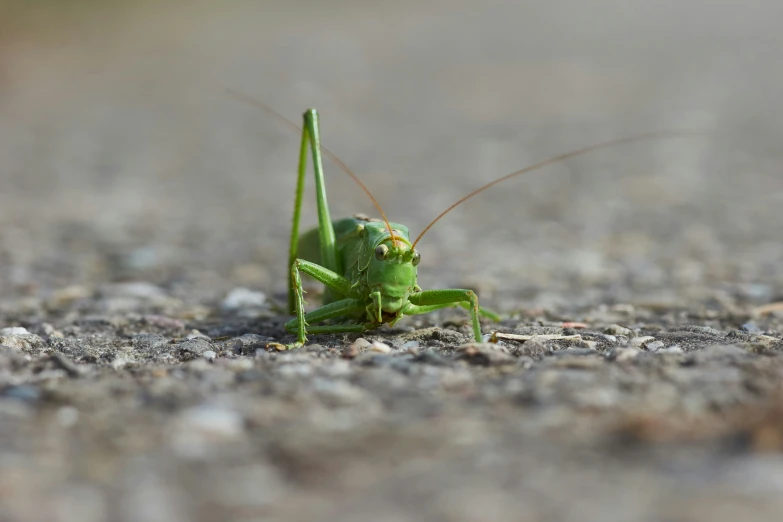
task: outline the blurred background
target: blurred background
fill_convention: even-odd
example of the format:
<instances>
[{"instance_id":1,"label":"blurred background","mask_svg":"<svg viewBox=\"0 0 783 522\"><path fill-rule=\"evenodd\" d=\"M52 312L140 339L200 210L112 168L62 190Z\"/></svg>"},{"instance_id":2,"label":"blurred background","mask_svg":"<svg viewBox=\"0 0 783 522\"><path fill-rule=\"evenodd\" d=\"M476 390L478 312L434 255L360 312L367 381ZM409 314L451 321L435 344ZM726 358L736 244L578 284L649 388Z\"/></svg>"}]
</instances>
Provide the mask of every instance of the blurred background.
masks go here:
<instances>
[{"instance_id":1,"label":"blurred background","mask_svg":"<svg viewBox=\"0 0 783 522\"><path fill-rule=\"evenodd\" d=\"M622 146L573 159L493 188L450 214L423 239L420 284L425 288L470 285L501 310L524 306L564 307L644 299L668 302L711 300L718 289L732 299L765 302L780 295L783 251L777 226L783 216L781 62L783 6L777 2L580 0L543 3L517 0L357 2L353 1L31 2L4 0L0 6L0 290L4 297L39 295L64 286L127 280L151 281L205 302L240 284L278 296L285 288L285 262L292 207L299 136L262 112L227 96L225 86L256 97L298 123L304 108L315 107L321 112L323 141L374 191L390 219L408 225L414 236L447 205L481 184L552 155L636 133L667 129L710 129L714 134ZM374 214L371 204L350 179L326 161L332 215ZM316 223L309 175L305 224Z\"/></svg>"}]
</instances>

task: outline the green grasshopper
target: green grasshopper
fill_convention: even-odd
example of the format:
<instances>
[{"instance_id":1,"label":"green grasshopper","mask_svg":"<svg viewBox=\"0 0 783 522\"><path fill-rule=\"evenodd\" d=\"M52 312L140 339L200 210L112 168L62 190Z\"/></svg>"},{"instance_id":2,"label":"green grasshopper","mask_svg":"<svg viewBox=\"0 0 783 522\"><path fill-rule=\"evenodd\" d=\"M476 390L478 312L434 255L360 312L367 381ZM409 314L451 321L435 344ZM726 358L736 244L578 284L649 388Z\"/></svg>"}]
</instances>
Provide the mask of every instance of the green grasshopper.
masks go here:
<instances>
[{"instance_id":1,"label":"green grasshopper","mask_svg":"<svg viewBox=\"0 0 783 522\"><path fill-rule=\"evenodd\" d=\"M298 131L302 132L288 264L290 275L288 290L288 311L296 317L285 324L286 331L297 334L297 341L286 346L274 343L279 348L298 348L306 343L308 334L361 332L376 329L384 324L395 325L403 316L423 314L447 307L460 306L469 310L474 341L483 342L479 316L499 322L500 316L479 306L478 297L474 291L467 289L422 290L417 281L417 267L422 257L416 246L427 231L447 213L468 199L501 182L559 161L600 149L636 141L702 133L686 131L663 131L634 136L601 143L546 159L481 186L451 205L426 226L414 241L410 241L409 228L389 221L375 198L361 180L340 160L321 144L318 114L314 108L303 113L304 125L302 129L259 101L229 89L230 95L267 111ZM379 212L381 219L372 219L362 216L332 220L328 206L321 152L329 157L363 189ZM315 175L318 227L298 235L308 152L312 154ZM320 308L304 313L304 292L301 280L301 273L309 275L326 286ZM331 320L341 320L332 324L317 324Z\"/></svg>"}]
</instances>

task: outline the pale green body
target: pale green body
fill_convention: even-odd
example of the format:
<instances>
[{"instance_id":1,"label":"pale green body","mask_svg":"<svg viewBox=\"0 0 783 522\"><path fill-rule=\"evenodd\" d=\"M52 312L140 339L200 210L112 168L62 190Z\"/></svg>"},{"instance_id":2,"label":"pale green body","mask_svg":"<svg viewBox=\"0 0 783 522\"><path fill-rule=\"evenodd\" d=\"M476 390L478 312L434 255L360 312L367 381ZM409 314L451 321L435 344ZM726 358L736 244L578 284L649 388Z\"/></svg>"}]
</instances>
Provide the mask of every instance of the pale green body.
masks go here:
<instances>
[{"instance_id":1,"label":"pale green body","mask_svg":"<svg viewBox=\"0 0 783 522\"><path fill-rule=\"evenodd\" d=\"M397 262L375 260L375 249L382 243L389 244L391 237L382 221L354 217L337 220L332 222L335 234L336 266L335 272L353 283L349 295L340 296L332 292L326 292L322 304L328 304L347 297L364 302L364 309L351 316L347 313L345 318L355 322L362 321L367 327L378 326L384 322L395 322L401 317L404 306L412 295L421 291L417 284L417 269L412 263L401 260ZM318 227L299 237L299 259L322 265ZM409 231L404 225L390 223L398 241L402 240L405 246L410 247ZM381 300L381 320L378 320L378 311L373 309L374 301L372 296L380 292Z\"/></svg>"},{"instance_id":2,"label":"pale green body","mask_svg":"<svg viewBox=\"0 0 783 522\"><path fill-rule=\"evenodd\" d=\"M456 289L422 291L417 282L417 266L420 256L412 248L407 227L391 223L393 238L384 221L357 217L332 221L329 213L322 167L317 112L312 110L305 111L289 258L291 277L289 284L289 311L297 316L286 324L286 330L297 334L297 341L287 347L292 348L305 344L307 333L360 332L376 328L385 323L393 325L404 316L424 313L458 304L470 310L474 341L482 341L479 314L498 320L496 315L480 308L476 294L472 290ZM316 182L316 197L319 225L300 237L298 232L304 188L306 160L309 145L312 153ZM322 306L308 313L304 312L304 293L301 282L301 273L305 273L326 285ZM328 321L332 324L315 324Z\"/></svg>"}]
</instances>

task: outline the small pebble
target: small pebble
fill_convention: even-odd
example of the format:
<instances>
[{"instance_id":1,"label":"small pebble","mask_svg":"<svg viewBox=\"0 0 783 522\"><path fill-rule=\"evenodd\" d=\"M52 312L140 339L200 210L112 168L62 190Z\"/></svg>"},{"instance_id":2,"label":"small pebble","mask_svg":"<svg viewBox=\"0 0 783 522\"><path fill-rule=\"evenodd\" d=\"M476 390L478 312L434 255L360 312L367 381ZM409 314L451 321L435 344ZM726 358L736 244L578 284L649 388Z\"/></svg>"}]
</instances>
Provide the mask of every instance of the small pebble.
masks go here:
<instances>
[{"instance_id":1,"label":"small pebble","mask_svg":"<svg viewBox=\"0 0 783 522\"><path fill-rule=\"evenodd\" d=\"M262 307L266 302L266 296L263 292L250 290L249 288L239 287L232 290L223 301L221 306L224 310L231 311L238 310L244 308L253 308Z\"/></svg>"},{"instance_id":2,"label":"small pebble","mask_svg":"<svg viewBox=\"0 0 783 522\"><path fill-rule=\"evenodd\" d=\"M765 347L769 347L775 344L780 343L781 339L775 337L764 335L758 335L758 343Z\"/></svg>"},{"instance_id":3,"label":"small pebble","mask_svg":"<svg viewBox=\"0 0 783 522\"><path fill-rule=\"evenodd\" d=\"M650 341L653 341L655 338L651 336L644 336L640 337L636 337L632 339L631 338L630 345L633 347L640 348L646 343Z\"/></svg>"},{"instance_id":4,"label":"small pebble","mask_svg":"<svg viewBox=\"0 0 783 522\"><path fill-rule=\"evenodd\" d=\"M74 426L78 422L79 416L79 411L75 407L71 406L63 406L57 410L56 416L58 421L61 426L66 428Z\"/></svg>"},{"instance_id":5,"label":"small pebble","mask_svg":"<svg viewBox=\"0 0 783 522\"><path fill-rule=\"evenodd\" d=\"M0 335L7 336L29 335L30 333L26 328L20 327L8 327L0 329Z\"/></svg>"},{"instance_id":6,"label":"small pebble","mask_svg":"<svg viewBox=\"0 0 783 522\"><path fill-rule=\"evenodd\" d=\"M2 330L17 332L25 332L23 333L14 333L6 334L0 331L0 345L4 345L9 347L29 353L43 349L46 345L45 341L36 334L29 333L25 328L7 328Z\"/></svg>"},{"instance_id":7,"label":"small pebble","mask_svg":"<svg viewBox=\"0 0 783 522\"><path fill-rule=\"evenodd\" d=\"M208 336L202 333L198 330L192 330L185 338L189 340L192 339L201 339L210 340L212 339Z\"/></svg>"},{"instance_id":8,"label":"small pebble","mask_svg":"<svg viewBox=\"0 0 783 522\"><path fill-rule=\"evenodd\" d=\"M584 329L589 327L589 325L585 323L579 322L564 322L562 325L563 328L580 329Z\"/></svg>"},{"instance_id":9,"label":"small pebble","mask_svg":"<svg viewBox=\"0 0 783 522\"><path fill-rule=\"evenodd\" d=\"M378 341L374 341L370 347L370 351L380 353L387 353L391 352L391 347L384 343Z\"/></svg>"},{"instance_id":10,"label":"small pebble","mask_svg":"<svg viewBox=\"0 0 783 522\"><path fill-rule=\"evenodd\" d=\"M631 329L621 326L617 324L612 324L604 329L604 333L612 335L622 335L628 337L632 337L633 333Z\"/></svg>"},{"instance_id":11,"label":"small pebble","mask_svg":"<svg viewBox=\"0 0 783 522\"><path fill-rule=\"evenodd\" d=\"M174 345L173 346L171 351L179 355L184 359L188 359L203 354L204 352L212 349L212 345L205 339L198 337L197 338L187 339Z\"/></svg>"},{"instance_id":12,"label":"small pebble","mask_svg":"<svg viewBox=\"0 0 783 522\"><path fill-rule=\"evenodd\" d=\"M357 350L362 351L368 349L371 345L372 343L366 339L361 337L359 337L353 342L351 346L355 347Z\"/></svg>"},{"instance_id":13,"label":"small pebble","mask_svg":"<svg viewBox=\"0 0 783 522\"><path fill-rule=\"evenodd\" d=\"M763 331L753 322L749 322L744 324L739 328L743 331L749 333L760 333Z\"/></svg>"},{"instance_id":14,"label":"small pebble","mask_svg":"<svg viewBox=\"0 0 783 522\"><path fill-rule=\"evenodd\" d=\"M149 325L170 330L184 330L185 324L180 320L165 315L157 314L144 315L143 321Z\"/></svg>"},{"instance_id":15,"label":"small pebble","mask_svg":"<svg viewBox=\"0 0 783 522\"><path fill-rule=\"evenodd\" d=\"M207 360L210 361L214 361L217 356L216 352L211 350L207 350L202 353L202 357Z\"/></svg>"},{"instance_id":16,"label":"small pebble","mask_svg":"<svg viewBox=\"0 0 783 522\"><path fill-rule=\"evenodd\" d=\"M41 326L43 332L48 338L53 339L60 339L64 338L64 334L60 331L54 328L51 324L47 323L43 323Z\"/></svg>"},{"instance_id":17,"label":"small pebble","mask_svg":"<svg viewBox=\"0 0 783 522\"><path fill-rule=\"evenodd\" d=\"M275 340L272 338L250 333L232 339L228 341L230 344L232 350L236 353L246 354L255 353L255 349L263 349L271 341Z\"/></svg>"},{"instance_id":18,"label":"small pebble","mask_svg":"<svg viewBox=\"0 0 783 522\"><path fill-rule=\"evenodd\" d=\"M351 359L357 357L361 353L366 350L370 348L371 344L367 339L360 337L355 340L352 344L343 349L342 356L345 358Z\"/></svg>"},{"instance_id":19,"label":"small pebble","mask_svg":"<svg viewBox=\"0 0 783 522\"><path fill-rule=\"evenodd\" d=\"M663 342L661 341L652 341L654 342L649 342L644 345L644 348L651 352L656 352L660 350L665 346Z\"/></svg>"}]
</instances>

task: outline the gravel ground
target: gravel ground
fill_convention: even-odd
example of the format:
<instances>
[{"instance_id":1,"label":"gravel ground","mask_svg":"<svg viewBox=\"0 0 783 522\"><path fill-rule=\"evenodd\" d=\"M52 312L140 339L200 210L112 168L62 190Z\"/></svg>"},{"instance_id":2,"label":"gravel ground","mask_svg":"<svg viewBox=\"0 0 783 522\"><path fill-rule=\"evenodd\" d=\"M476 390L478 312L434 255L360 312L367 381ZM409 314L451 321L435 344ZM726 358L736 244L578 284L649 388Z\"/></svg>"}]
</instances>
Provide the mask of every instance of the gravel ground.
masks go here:
<instances>
[{"instance_id":1,"label":"gravel ground","mask_svg":"<svg viewBox=\"0 0 783 522\"><path fill-rule=\"evenodd\" d=\"M780 37L778 3L573 1L550 7L531 2L398 2L371 7L351 1L274 5L227 2L46 5L35 10L12 0L0 10L0 521L410 521L777 521L783 509L783 251L778 227L783 215ZM266 348L268 341L292 341L284 331L285 265L298 139L273 119L224 95L223 85L251 94L293 118L309 105L320 108L324 141L374 190L389 217L419 231L445 206L478 185L543 158L604 140L662 128L711 128L711 136L632 145L575 159L483 194L446 218L421 243L420 283L424 289L468 286L505 319L482 329L497 333L497 344L471 344L466 315L458 309L405 319L395 327L353 336L312 336L306 347L288 353ZM328 188L334 216L373 211L363 194L328 163ZM309 301L317 303L318 286L310 286Z\"/></svg>"}]
</instances>

